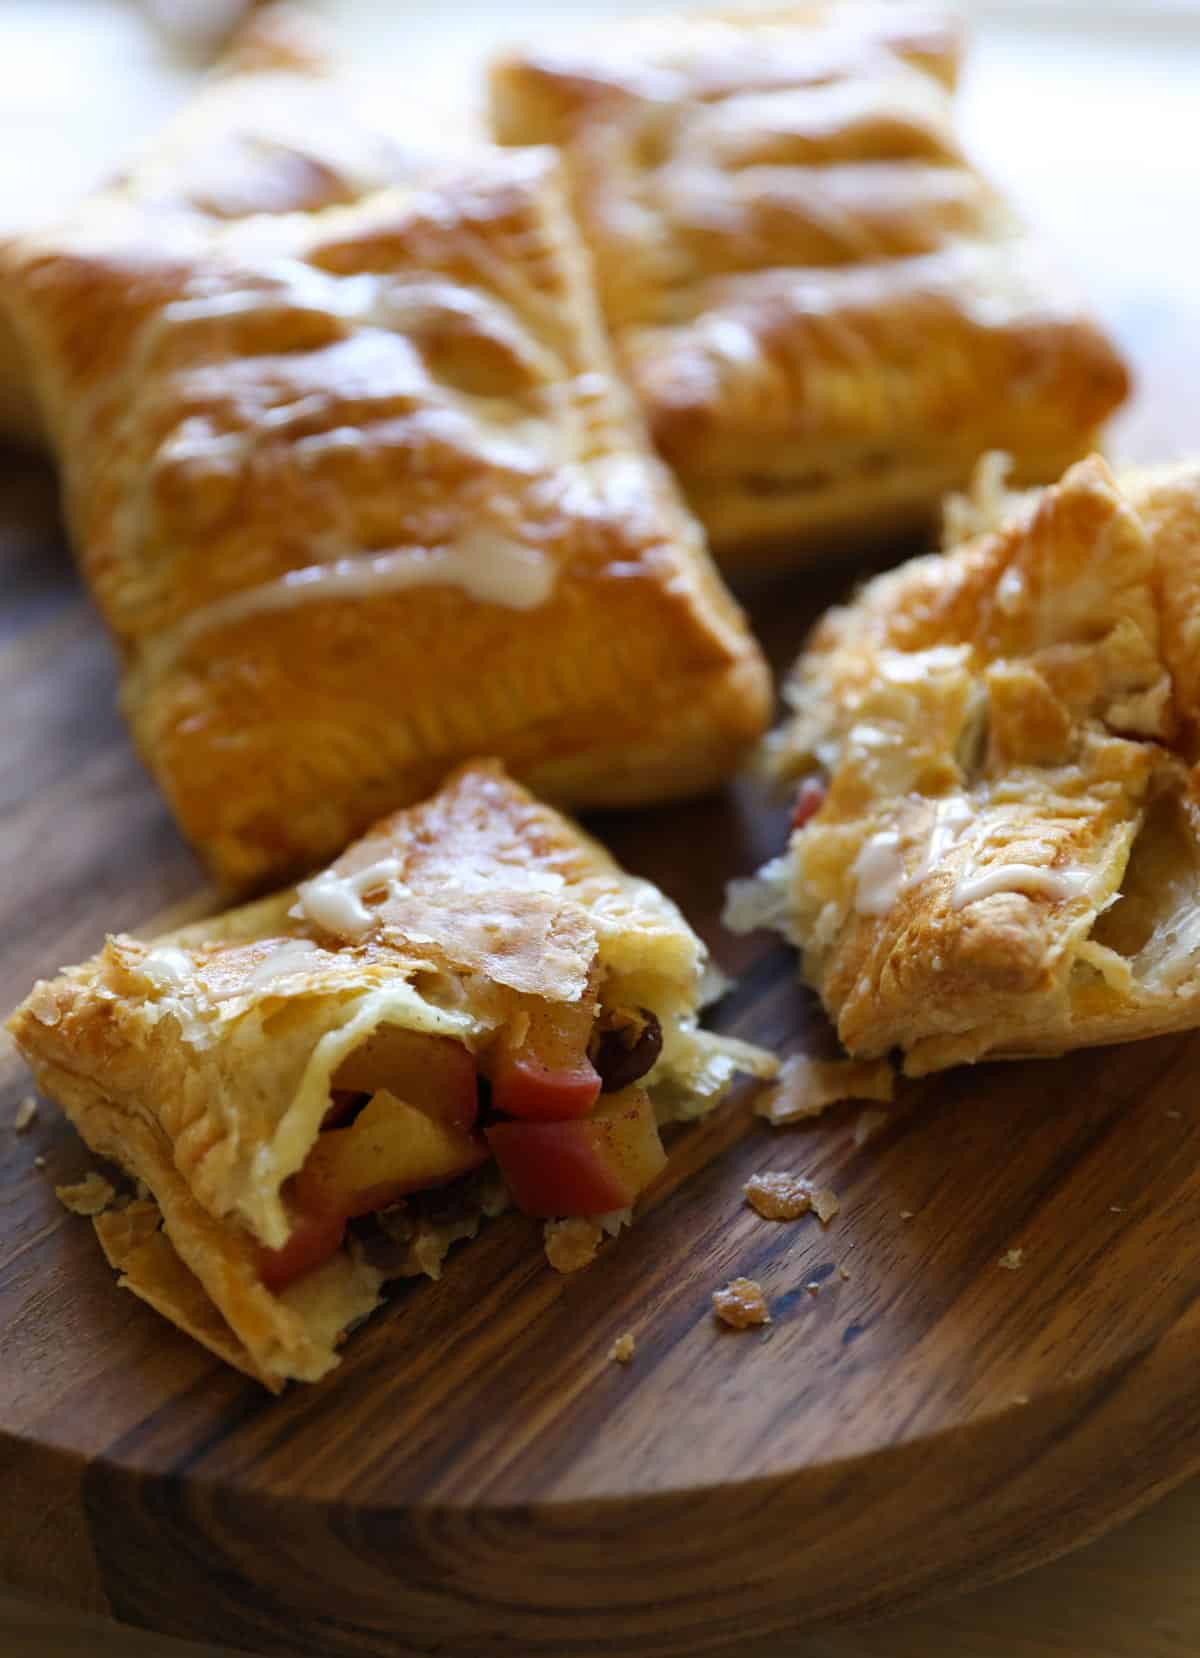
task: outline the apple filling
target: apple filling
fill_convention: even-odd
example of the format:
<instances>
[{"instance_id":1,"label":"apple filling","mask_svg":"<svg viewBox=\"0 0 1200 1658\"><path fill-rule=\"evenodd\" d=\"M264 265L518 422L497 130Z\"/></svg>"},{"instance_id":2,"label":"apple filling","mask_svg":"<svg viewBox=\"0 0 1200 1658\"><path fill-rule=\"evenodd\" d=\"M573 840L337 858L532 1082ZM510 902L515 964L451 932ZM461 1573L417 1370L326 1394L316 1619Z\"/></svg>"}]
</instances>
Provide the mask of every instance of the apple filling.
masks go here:
<instances>
[{"instance_id":1,"label":"apple filling","mask_svg":"<svg viewBox=\"0 0 1200 1658\"><path fill-rule=\"evenodd\" d=\"M262 1251L261 1280L275 1293L323 1263L342 1245L349 1223L464 1179L493 1159L517 1208L535 1218L592 1217L629 1208L666 1163L654 1105L641 1082L657 1061L663 1041L658 1019L645 1009L601 1007L594 986L574 1005L526 999L478 1055L456 1040L383 1025L341 1063L331 1080L330 1101L317 1140L284 1192L292 1227L283 1248Z\"/></svg>"}]
</instances>

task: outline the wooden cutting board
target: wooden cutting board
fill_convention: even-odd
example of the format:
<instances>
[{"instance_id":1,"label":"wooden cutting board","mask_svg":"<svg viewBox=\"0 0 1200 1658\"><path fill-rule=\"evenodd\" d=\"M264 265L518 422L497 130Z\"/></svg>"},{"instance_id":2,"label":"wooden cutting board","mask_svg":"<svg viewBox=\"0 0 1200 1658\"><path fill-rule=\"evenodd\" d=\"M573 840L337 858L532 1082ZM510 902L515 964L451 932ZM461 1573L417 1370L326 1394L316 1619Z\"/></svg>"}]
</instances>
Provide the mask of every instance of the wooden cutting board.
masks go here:
<instances>
[{"instance_id":1,"label":"wooden cutting board","mask_svg":"<svg viewBox=\"0 0 1200 1658\"><path fill-rule=\"evenodd\" d=\"M751 1118L749 1093L676 1142L670 1178L648 1214L589 1271L564 1280L545 1268L531 1227L509 1216L453 1257L441 1282L409 1286L353 1340L334 1379L275 1401L210 1359L115 1285L85 1222L62 1211L52 1191L92 1162L47 1105L22 1137L8 1126L29 1079L0 1042L0 1581L65 1604L257 1654L359 1658L440 1652L447 1658L740 1655L821 1619L874 1614L1011 1573L1077 1545L1200 1467L1194 1376L1200 1356L1200 1110L1192 1081L1200 1039L1179 1038L1047 1063L967 1070L907 1089L889 1127L859 1146L854 1107L778 1135ZM78 590L58 527L50 474L13 458L0 471L0 1003L10 1006L37 976L92 952L105 933L203 906L203 883L112 713L113 676L105 640ZM1171 132L1187 111L1184 44L1172 39L1152 62L1142 32L1078 71L1081 36L995 43L969 103L981 147L1053 224L1137 361L1143 390L1117 436L1123 454L1161 456L1200 442L1193 388L1200 374L1193 163ZM743 783L718 800L596 823L621 858L677 897L739 983L715 1017L720 1028L793 1052L829 1037L781 945L723 936L717 921L723 884L779 848L785 820L756 787ZM796 1169L835 1188L843 1208L830 1226L764 1223L742 1203L744 1179L762 1169ZM776 663L788 660L813 616L855 576L847 566L748 595ZM764 1282L775 1320L766 1334L722 1332L710 1317L710 1292L739 1272ZM629 1330L638 1345L628 1368L607 1360L613 1339Z\"/></svg>"},{"instance_id":2,"label":"wooden cutting board","mask_svg":"<svg viewBox=\"0 0 1200 1658\"><path fill-rule=\"evenodd\" d=\"M546 1269L532 1225L507 1216L453 1256L441 1282L409 1286L352 1341L334 1379L276 1400L215 1362L115 1285L86 1222L64 1212L52 1190L92 1161L47 1105L24 1136L8 1126L29 1081L11 1052L0 1059L0 1490L0 1579L157 1630L266 1653L483 1655L732 1654L818 1619L872 1613L1020 1569L1085 1540L1200 1465L1194 1374L1200 1358L1200 1114L1192 1081L1200 1040L1178 1038L1049 1063L977 1068L907 1088L889 1126L859 1146L853 1106L802 1130L774 1132L751 1117L749 1092L676 1141L670 1179L646 1215L588 1271L565 1279ZM76 586L57 530L50 477L28 467L1 486L3 779L0 1001L10 1005L37 975L93 950L105 931L195 900L200 879L116 721L108 648ZM822 1046L829 1036L780 944L723 937L717 920L723 884L780 844L784 816L749 783L685 809L613 817L596 824L621 857L678 899L739 981L715 1017L720 1028L788 1051ZM765 1223L743 1204L743 1181L761 1169L795 1169L833 1187L843 1207L831 1225ZM754 616L782 664L846 571L752 594ZM713 1322L710 1293L737 1273L760 1279L773 1307L769 1331L732 1334ZM638 1346L627 1368L608 1361L611 1342L628 1330Z\"/></svg>"}]
</instances>

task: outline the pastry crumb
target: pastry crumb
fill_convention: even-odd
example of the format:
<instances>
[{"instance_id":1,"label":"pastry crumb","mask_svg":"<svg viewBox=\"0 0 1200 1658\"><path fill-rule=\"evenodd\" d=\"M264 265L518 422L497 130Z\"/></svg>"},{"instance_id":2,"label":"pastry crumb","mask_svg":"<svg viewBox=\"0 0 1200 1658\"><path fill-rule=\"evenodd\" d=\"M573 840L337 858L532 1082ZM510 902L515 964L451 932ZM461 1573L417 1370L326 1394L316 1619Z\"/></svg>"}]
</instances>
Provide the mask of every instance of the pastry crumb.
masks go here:
<instances>
[{"instance_id":1,"label":"pastry crumb","mask_svg":"<svg viewBox=\"0 0 1200 1658\"><path fill-rule=\"evenodd\" d=\"M856 1147L860 1147L876 1134L888 1121L888 1113L878 1109L869 1109L860 1113L855 1125L853 1138Z\"/></svg>"},{"instance_id":2,"label":"pastry crumb","mask_svg":"<svg viewBox=\"0 0 1200 1658\"><path fill-rule=\"evenodd\" d=\"M819 1280L810 1280L804 1286L806 1292L809 1296L816 1297L820 1292L821 1288L821 1284Z\"/></svg>"},{"instance_id":3,"label":"pastry crumb","mask_svg":"<svg viewBox=\"0 0 1200 1658\"><path fill-rule=\"evenodd\" d=\"M768 1171L751 1176L742 1189L747 1202L763 1218L776 1221L788 1221L796 1219L809 1212L813 1206L813 1189L810 1181L786 1171Z\"/></svg>"},{"instance_id":4,"label":"pastry crumb","mask_svg":"<svg viewBox=\"0 0 1200 1658\"><path fill-rule=\"evenodd\" d=\"M44 1155L38 1153L33 1160L33 1166L40 1171L46 1169L46 1159Z\"/></svg>"},{"instance_id":5,"label":"pastry crumb","mask_svg":"<svg viewBox=\"0 0 1200 1658\"><path fill-rule=\"evenodd\" d=\"M812 1194L812 1206L822 1226L826 1226L840 1212L841 1206L840 1199L829 1187L816 1187Z\"/></svg>"},{"instance_id":6,"label":"pastry crumb","mask_svg":"<svg viewBox=\"0 0 1200 1658\"><path fill-rule=\"evenodd\" d=\"M595 1258L603 1237L603 1230L595 1221L579 1218L547 1221L544 1230L544 1246L547 1259L551 1267L562 1273L570 1273L588 1266Z\"/></svg>"},{"instance_id":7,"label":"pastry crumb","mask_svg":"<svg viewBox=\"0 0 1200 1658\"><path fill-rule=\"evenodd\" d=\"M1113 1204L1109 1206L1112 1213L1120 1214L1124 1212L1124 1206L1116 1204Z\"/></svg>"},{"instance_id":8,"label":"pastry crumb","mask_svg":"<svg viewBox=\"0 0 1200 1658\"><path fill-rule=\"evenodd\" d=\"M792 1056L785 1061L775 1083L764 1091L754 1111L777 1126L816 1117L832 1106L850 1100L876 1100L890 1102L894 1095L894 1074L888 1061L814 1060L803 1054Z\"/></svg>"},{"instance_id":9,"label":"pastry crumb","mask_svg":"<svg viewBox=\"0 0 1200 1658\"><path fill-rule=\"evenodd\" d=\"M915 1217L915 1211L905 1209L898 1212L900 1220L906 1222Z\"/></svg>"},{"instance_id":10,"label":"pastry crumb","mask_svg":"<svg viewBox=\"0 0 1200 1658\"><path fill-rule=\"evenodd\" d=\"M850 1273L844 1265L839 1265L838 1270L838 1276L841 1281L846 1282L850 1281Z\"/></svg>"},{"instance_id":11,"label":"pastry crumb","mask_svg":"<svg viewBox=\"0 0 1200 1658\"><path fill-rule=\"evenodd\" d=\"M712 1304L715 1317L730 1328L741 1329L764 1325L770 1322L769 1312L762 1286L755 1280L740 1277L734 1279L725 1287L713 1293Z\"/></svg>"},{"instance_id":12,"label":"pastry crumb","mask_svg":"<svg viewBox=\"0 0 1200 1658\"><path fill-rule=\"evenodd\" d=\"M1022 1406L1030 1404L1030 1397L1026 1394L1018 1394L1013 1396L1013 1404Z\"/></svg>"},{"instance_id":13,"label":"pastry crumb","mask_svg":"<svg viewBox=\"0 0 1200 1658\"><path fill-rule=\"evenodd\" d=\"M1173 1109L1168 1109L1165 1113L1167 1118L1176 1120L1181 1119L1182 1115L1181 1111Z\"/></svg>"},{"instance_id":14,"label":"pastry crumb","mask_svg":"<svg viewBox=\"0 0 1200 1658\"><path fill-rule=\"evenodd\" d=\"M13 1123L14 1133L21 1134L26 1133L32 1125L36 1117L38 1109L38 1103L35 1097L31 1095L21 1099L17 1106Z\"/></svg>"},{"instance_id":15,"label":"pastry crumb","mask_svg":"<svg viewBox=\"0 0 1200 1658\"><path fill-rule=\"evenodd\" d=\"M632 1332L626 1332L615 1340L609 1351L609 1360L624 1365L629 1364L634 1356L636 1344Z\"/></svg>"},{"instance_id":16,"label":"pastry crumb","mask_svg":"<svg viewBox=\"0 0 1200 1658\"><path fill-rule=\"evenodd\" d=\"M1014 1271L1021 1269L1024 1263L1024 1249L1014 1248L1007 1251L999 1258L998 1265L1007 1270Z\"/></svg>"},{"instance_id":17,"label":"pastry crumb","mask_svg":"<svg viewBox=\"0 0 1200 1658\"><path fill-rule=\"evenodd\" d=\"M812 1210L824 1226L840 1210L840 1201L829 1188L814 1186L811 1181L787 1171L768 1171L752 1176L743 1189L746 1199L761 1217L775 1221L792 1221Z\"/></svg>"},{"instance_id":18,"label":"pastry crumb","mask_svg":"<svg viewBox=\"0 0 1200 1658\"><path fill-rule=\"evenodd\" d=\"M103 1212L112 1202L116 1194L115 1189L109 1181L95 1171L89 1171L82 1181L56 1186L55 1195L65 1208L80 1216L93 1217Z\"/></svg>"}]
</instances>

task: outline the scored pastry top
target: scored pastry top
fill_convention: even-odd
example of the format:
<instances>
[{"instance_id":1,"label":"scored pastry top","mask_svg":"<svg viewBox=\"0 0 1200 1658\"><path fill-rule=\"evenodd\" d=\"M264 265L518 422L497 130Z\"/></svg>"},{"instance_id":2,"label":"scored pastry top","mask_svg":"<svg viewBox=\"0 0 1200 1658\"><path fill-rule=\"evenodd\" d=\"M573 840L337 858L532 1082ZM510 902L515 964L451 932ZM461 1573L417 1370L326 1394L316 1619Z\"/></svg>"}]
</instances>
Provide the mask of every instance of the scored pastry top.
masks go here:
<instances>
[{"instance_id":1,"label":"scored pastry top","mask_svg":"<svg viewBox=\"0 0 1200 1658\"><path fill-rule=\"evenodd\" d=\"M551 153L490 151L464 174L429 187L377 192L348 207L214 224L152 216L121 200L97 204L67 228L25 240L13 258L10 290L64 472L68 513L84 573L123 653L125 710L186 831L224 879L242 884L326 857L381 811L424 793L455 760L491 748L560 800L618 803L685 792L721 777L767 717L767 673L739 610L724 590L612 367Z\"/></svg>"},{"instance_id":2,"label":"scored pastry top","mask_svg":"<svg viewBox=\"0 0 1200 1658\"><path fill-rule=\"evenodd\" d=\"M1054 488L1003 498L987 468L978 501L960 505L954 521L983 531L961 544L877 579L817 627L787 689L792 715L770 741L770 764L779 778L804 780L788 851L733 895L729 912L738 925L778 924L802 947L804 976L819 990L848 1049L865 1056L900 1048L911 1073L990 1055L1045 1053L1189 1026L1200 1016L1200 936L1195 923L1200 885L1200 804L1194 768L1198 684L1191 651L1200 563L1200 474L1194 465L1113 477L1100 458L1078 464Z\"/></svg>"},{"instance_id":3,"label":"scored pastry top","mask_svg":"<svg viewBox=\"0 0 1200 1658\"><path fill-rule=\"evenodd\" d=\"M677 17L617 26L578 45L531 47L498 61L492 76L492 124L503 142L560 144L596 263L603 307L656 439L717 543L905 519L917 505L926 513L987 447L1007 448L1023 474L1044 482L1082 452L1127 388L1120 359L1002 198L966 160L955 131L951 95L957 61L957 30L944 17L902 6L803 6L746 15Z\"/></svg>"}]
</instances>

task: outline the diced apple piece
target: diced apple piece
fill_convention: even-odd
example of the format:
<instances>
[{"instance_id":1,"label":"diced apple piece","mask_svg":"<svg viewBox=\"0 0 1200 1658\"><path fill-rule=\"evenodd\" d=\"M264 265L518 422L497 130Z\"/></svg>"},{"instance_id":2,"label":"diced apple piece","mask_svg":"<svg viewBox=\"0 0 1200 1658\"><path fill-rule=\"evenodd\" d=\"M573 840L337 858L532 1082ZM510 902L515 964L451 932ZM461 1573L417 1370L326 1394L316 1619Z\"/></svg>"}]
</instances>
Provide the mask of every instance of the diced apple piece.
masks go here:
<instances>
[{"instance_id":1,"label":"diced apple piece","mask_svg":"<svg viewBox=\"0 0 1200 1658\"><path fill-rule=\"evenodd\" d=\"M265 1287L277 1294L286 1289L291 1282L322 1264L341 1246L347 1219L339 1214L301 1211L295 1217L287 1243L277 1250L262 1250L259 1272Z\"/></svg>"},{"instance_id":2,"label":"diced apple piece","mask_svg":"<svg viewBox=\"0 0 1200 1658\"><path fill-rule=\"evenodd\" d=\"M372 1093L383 1090L465 1132L474 1127L478 1106L475 1058L462 1044L450 1038L435 1036L385 1024L380 1026L341 1062L333 1078L333 1090Z\"/></svg>"},{"instance_id":3,"label":"diced apple piece","mask_svg":"<svg viewBox=\"0 0 1200 1658\"><path fill-rule=\"evenodd\" d=\"M666 1160L653 1107L645 1090L633 1087L605 1097L592 1116L568 1121L495 1123L484 1132L516 1205L527 1214L541 1218L603 1214L630 1206L661 1170Z\"/></svg>"},{"instance_id":4,"label":"diced apple piece","mask_svg":"<svg viewBox=\"0 0 1200 1658\"><path fill-rule=\"evenodd\" d=\"M590 990L576 1003L557 1003L531 997L528 1006L528 1024L519 1042L513 1043L508 1032L502 1032L492 1050L487 1067L495 1109L509 1116L538 1121L585 1118L600 1095L601 1080L586 1053L597 1013L596 991Z\"/></svg>"},{"instance_id":5,"label":"diced apple piece","mask_svg":"<svg viewBox=\"0 0 1200 1658\"><path fill-rule=\"evenodd\" d=\"M353 1217L380 1209L410 1193L445 1184L480 1165L487 1157L487 1148L479 1137L432 1115L384 1090L377 1091L350 1127L321 1133L296 1178L296 1201L301 1212Z\"/></svg>"}]
</instances>

